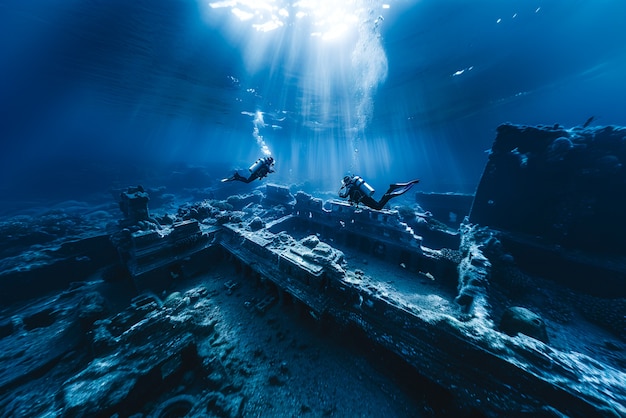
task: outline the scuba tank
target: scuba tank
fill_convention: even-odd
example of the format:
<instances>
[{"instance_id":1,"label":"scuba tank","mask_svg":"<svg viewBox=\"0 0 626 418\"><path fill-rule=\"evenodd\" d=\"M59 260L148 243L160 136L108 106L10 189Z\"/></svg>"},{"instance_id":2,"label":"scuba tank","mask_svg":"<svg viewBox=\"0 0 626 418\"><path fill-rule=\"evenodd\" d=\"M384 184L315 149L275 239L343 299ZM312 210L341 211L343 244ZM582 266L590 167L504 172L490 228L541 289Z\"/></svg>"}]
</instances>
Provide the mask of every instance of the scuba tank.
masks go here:
<instances>
[{"instance_id":1,"label":"scuba tank","mask_svg":"<svg viewBox=\"0 0 626 418\"><path fill-rule=\"evenodd\" d=\"M249 171L253 174L257 172L265 163L266 165L266 158L259 158L258 160L249 167Z\"/></svg>"},{"instance_id":2,"label":"scuba tank","mask_svg":"<svg viewBox=\"0 0 626 418\"><path fill-rule=\"evenodd\" d=\"M375 189L374 189L360 177L359 176L355 176L353 181L356 188L364 195L370 197L375 193Z\"/></svg>"}]
</instances>

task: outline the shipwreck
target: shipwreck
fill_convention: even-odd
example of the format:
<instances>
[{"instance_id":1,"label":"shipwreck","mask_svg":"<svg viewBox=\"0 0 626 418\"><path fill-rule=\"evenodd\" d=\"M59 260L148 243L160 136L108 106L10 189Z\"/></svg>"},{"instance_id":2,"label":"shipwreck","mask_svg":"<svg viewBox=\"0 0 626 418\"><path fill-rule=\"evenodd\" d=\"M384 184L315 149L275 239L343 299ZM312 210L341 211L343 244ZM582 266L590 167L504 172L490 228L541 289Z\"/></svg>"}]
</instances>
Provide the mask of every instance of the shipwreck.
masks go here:
<instances>
[{"instance_id":1,"label":"shipwreck","mask_svg":"<svg viewBox=\"0 0 626 418\"><path fill-rule=\"evenodd\" d=\"M322 328L330 327L372 342L449 395L455 403L482 416L626 416L626 250L623 239L626 232L626 173L620 161L626 161L626 130L619 128L573 128L502 125L475 194L416 193L413 201L396 208L376 211L322 198L281 185L268 184L251 194L182 205L176 214L151 214L148 208L149 194L142 187L130 187L118 196L123 217L103 233L67 243L48 252L47 260L28 269L7 268L0 276L4 300L0 339L2 362L0 408L5 414L36 415L64 411L71 416L152 414L156 416L203 416L209 406L217 416L240 416L245 408L245 389L225 378L220 387L229 387L222 395L204 395L200 406L181 395L158 405L144 403L184 384L185 371L203 369L209 374L221 369L200 340L210 335L215 325L203 301L207 292L200 287L173 298L171 288L222 264L232 265L239 274L224 283L225 290L232 293L243 279L267 291L248 306L260 316L273 306L292 305ZM128 293L129 305L105 308L117 295L99 293L99 278ZM82 361L73 362L69 376L56 371L58 362L69 362L68 353L83 350ZM33 402L32 390L50 394ZM58 388L42 384L45 377L58 382Z\"/></svg>"}]
</instances>

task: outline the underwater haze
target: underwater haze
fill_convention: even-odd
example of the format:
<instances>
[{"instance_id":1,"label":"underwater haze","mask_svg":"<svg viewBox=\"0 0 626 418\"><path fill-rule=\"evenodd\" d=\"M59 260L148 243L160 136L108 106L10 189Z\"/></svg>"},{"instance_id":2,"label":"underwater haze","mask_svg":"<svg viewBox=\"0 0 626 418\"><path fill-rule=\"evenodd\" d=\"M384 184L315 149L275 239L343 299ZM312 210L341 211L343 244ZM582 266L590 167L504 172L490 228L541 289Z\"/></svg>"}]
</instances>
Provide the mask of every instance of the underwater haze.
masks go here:
<instances>
[{"instance_id":1,"label":"underwater haze","mask_svg":"<svg viewBox=\"0 0 626 418\"><path fill-rule=\"evenodd\" d=\"M211 187L236 169L245 170L260 156L273 155L277 171L264 180L288 185L301 183L319 191L336 191L346 173L362 175L380 194L389 183L419 178L421 191L474 193L499 124L506 122L530 125L626 125L626 89L626 5L623 0L481 0L295 1L125 0L91 1L0 0L0 195L5 211L30 202L79 199L92 193L143 182L152 187Z\"/></svg>"}]
</instances>

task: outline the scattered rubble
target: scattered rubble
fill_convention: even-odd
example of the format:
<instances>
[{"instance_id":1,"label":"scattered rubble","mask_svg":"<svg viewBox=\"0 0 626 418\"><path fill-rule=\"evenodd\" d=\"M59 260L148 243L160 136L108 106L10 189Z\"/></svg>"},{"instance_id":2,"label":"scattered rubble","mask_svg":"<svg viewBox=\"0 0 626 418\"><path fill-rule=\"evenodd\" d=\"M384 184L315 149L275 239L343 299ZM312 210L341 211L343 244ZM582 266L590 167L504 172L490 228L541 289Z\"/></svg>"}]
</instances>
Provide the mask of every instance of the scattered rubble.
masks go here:
<instances>
[{"instance_id":1,"label":"scattered rubble","mask_svg":"<svg viewBox=\"0 0 626 418\"><path fill-rule=\"evenodd\" d=\"M249 194L185 204L166 214L150 214L148 193L139 185L121 192L118 201L124 219L108 223L106 231L84 236L80 219L54 213L55 228L24 217L1 224L16 244L39 254L21 271L5 262L0 278L5 289L0 326L0 412L8 416L171 416L346 415L439 416L475 412L488 417L524 413L542 416L622 416L626 414L624 309L622 248L611 244L615 234L602 217L614 214L603 206L621 175L623 129L589 129L502 126L468 217L467 196L423 196L419 206L377 211L322 199L275 184ZM552 201L553 182L573 173L578 181ZM589 242L580 239L590 224L595 228ZM29 235L29 222L48 235ZM440 221L434 213L445 215L448 203L454 215ZM408 382L420 381L420 393L411 390ZM540 202L528 201L540 189ZM537 224L530 221L542 208ZM597 251L611 245L606 255Z\"/></svg>"}]
</instances>

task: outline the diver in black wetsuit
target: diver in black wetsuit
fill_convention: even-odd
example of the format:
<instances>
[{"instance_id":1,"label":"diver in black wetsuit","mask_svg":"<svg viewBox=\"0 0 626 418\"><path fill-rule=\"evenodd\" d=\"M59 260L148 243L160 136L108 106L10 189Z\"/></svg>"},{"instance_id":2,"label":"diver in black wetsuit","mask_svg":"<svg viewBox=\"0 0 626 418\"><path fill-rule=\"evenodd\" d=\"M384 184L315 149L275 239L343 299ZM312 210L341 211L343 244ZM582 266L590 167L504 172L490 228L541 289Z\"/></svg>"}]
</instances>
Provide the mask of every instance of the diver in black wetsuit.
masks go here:
<instances>
[{"instance_id":1,"label":"diver in black wetsuit","mask_svg":"<svg viewBox=\"0 0 626 418\"><path fill-rule=\"evenodd\" d=\"M223 182L236 181L240 181L245 183L249 183L257 179L261 180L269 174L274 172L273 167L275 162L272 156L267 156L269 157L260 158L249 168L250 176L246 178L242 176L236 171L233 176L220 180Z\"/></svg>"},{"instance_id":2,"label":"diver in black wetsuit","mask_svg":"<svg viewBox=\"0 0 626 418\"><path fill-rule=\"evenodd\" d=\"M420 180L415 180L405 183L395 183L390 185L388 189L378 202L371 197L376 191L359 176L345 176L342 181L342 186L338 193L340 197L349 199L350 204L357 205L361 203L375 210L381 210L391 198L405 194L409 189Z\"/></svg>"}]
</instances>

